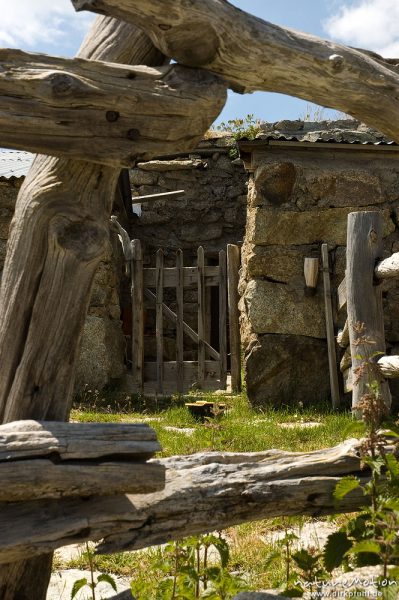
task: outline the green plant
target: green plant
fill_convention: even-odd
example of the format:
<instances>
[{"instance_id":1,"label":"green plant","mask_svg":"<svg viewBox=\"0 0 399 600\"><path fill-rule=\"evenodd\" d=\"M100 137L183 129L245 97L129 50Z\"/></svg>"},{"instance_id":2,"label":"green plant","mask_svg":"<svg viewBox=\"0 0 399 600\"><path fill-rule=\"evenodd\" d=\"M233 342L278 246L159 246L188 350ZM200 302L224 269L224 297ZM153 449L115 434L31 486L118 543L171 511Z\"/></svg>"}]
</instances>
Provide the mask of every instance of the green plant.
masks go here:
<instances>
[{"instance_id":1,"label":"green plant","mask_svg":"<svg viewBox=\"0 0 399 600\"><path fill-rule=\"evenodd\" d=\"M217 128L218 130L230 132L233 138L237 141L243 138L250 140L255 139L257 135L261 130L262 121L255 118L253 114L249 114L244 118L240 119L240 118L233 119L226 122L222 122ZM236 158L238 155L238 150L235 145L229 152L231 158Z\"/></svg>"},{"instance_id":2,"label":"green plant","mask_svg":"<svg viewBox=\"0 0 399 600\"><path fill-rule=\"evenodd\" d=\"M198 537L191 537L181 542L175 542L168 544L156 558L152 568L162 574L158 583L145 581L134 581L131 586L132 592L137 600L194 600L202 598L210 600L230 600L238 592L248 588L239 576L231 574L228 569L229 557L229 546L226 540L220 535L209 534ZM219 564L215 564L210 558L210 554L212 547L216 550L219 557Z\"/></svg>"},{"instance_id":3,"label":"green plant","mask_svg":"<svg viewBox=\"0 0 399 600\"><path fill-rule=\"evenodd\" d=\"M105 582L111 586L116 593L117 589L116 584L112 576L106 573L101 573L95 580L94 573L93 551L90 547L88 543L85 544L86 549L84 553L83 553L89 564L90 576L90 581L87 580L87 578L82 578L74 582L71 593L71 600L73 600L81 589L87 587L91 590L91 600L97 600L96 589L101 582Z\"/></svg>"},{"instance_id":4,"label":"green plant","mask_svg":"<svg viewBox=\"0 0 399 600\"><path fill-rule=\"evenodd\" d=\"M370 505L363 509L361 513L350 519L340 530L329 537L325 550L325 568L330 572L335 568L342 565L347 571L360 566L382 565L382 575L378 584L384 598L394 598L392 588L383 585L391 577L392 583L399 582L399 463L394 452L386 452L388 438L397 440L399 436L395 431L380 430L381 422L388 413L380 392L381 375L374 360L379 353L369 353L358 368L355 376L367 378L367 393L362 396L357 408L361 410L368 434L360 448L363 467L368 467L371 472L370 480L361 488ZM336 487L334 496L338 503L348 494L361 486L361 480L357 477L351 476L342 479ZM366 338L363 324L356 324L355 328L358 335L358 344L366 348L374 342Z\"/></svg>"},{"instance_id":5,"label":"green plant","mask_svg":"<svg viewBox=\"0 0 399 600\"><path fill-rule=\"evenodd\" d=\"M322 553L315 548L311 547L308 549L302 548L295 550L295 546L300 538L289 527L290 519L283 519L284 531L284 536L276 542L276 547L269 556L267 563L268 566L277 560L282 560L285 567L285 579L283 588L281 593L286 597L302 597L306 590L313 592L314 582L324 580L326 576L326 572L323 566L322 559Z\"/></svg>"}]
</instances>

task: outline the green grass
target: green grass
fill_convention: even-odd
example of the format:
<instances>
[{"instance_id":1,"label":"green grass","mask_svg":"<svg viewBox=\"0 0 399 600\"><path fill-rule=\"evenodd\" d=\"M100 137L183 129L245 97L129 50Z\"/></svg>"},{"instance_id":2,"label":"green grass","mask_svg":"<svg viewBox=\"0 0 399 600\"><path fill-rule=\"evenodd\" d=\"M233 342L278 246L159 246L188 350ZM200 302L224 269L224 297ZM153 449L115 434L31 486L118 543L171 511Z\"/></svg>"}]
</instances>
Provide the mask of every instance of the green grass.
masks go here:
<instances>
[{"instance_id":1,"label":"green grass","mask_svg":"<svg viewBox=\"0 0 399 600\"><path fill-rule=\"evenodd\" d=\"M146 405L141 401L141 411L135 410L135 401L125 402L125 411L113 412L110 404L97 402L87 407L81 404L71 412L71 419L79 421L126 422L142 421L147 422L155 429L163 449L162 455L186 454L206 450L241 452L258 451L274 448L293 451L307 451L335 445L349 437L361 437L364 433L363 425L354 423L349 412L336 413L328 407L305 409L288 408L280 410L269 408L255 410L250 407L245 394L224 396L197 393L183 398L171 398L168 407L156 405L153 401ZM226 413L213 421L202 423L195 419L184 405L184 401L194 401L198 399L225 403L227 407ZM194 429L191 435L174 430L170 431L168 427L180 429ZM303 424L310 421L321 423L315 427L307 427ZM284 428L283 423L291 423L291 428Z\"/></svg>"}]
</instances>

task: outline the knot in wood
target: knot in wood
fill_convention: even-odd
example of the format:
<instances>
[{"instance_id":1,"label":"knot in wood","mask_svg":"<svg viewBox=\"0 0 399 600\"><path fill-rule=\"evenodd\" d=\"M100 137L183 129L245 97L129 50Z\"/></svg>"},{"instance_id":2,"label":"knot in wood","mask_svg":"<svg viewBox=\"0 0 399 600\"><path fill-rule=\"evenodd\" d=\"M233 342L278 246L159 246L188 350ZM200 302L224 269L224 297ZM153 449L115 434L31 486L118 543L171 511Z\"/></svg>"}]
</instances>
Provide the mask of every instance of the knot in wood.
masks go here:
<instances>
[{"instance_id":1,"label":"knot in wood","mask_svg":"<svg viewBox=\"0 0 399 600\"><path fill-rule=\"evenodd\" d=\"M133 141L135 141L139 139L140 135L140 131L137 129L129 129L127 133L127 138Z\"/></svg>"},{"instance_id":2,"label":"knot in wood","mask_svg":"<svg viewBox=\"0 0 399 600\"><path fill-rule=\"evenodd\" d=\"M115 122L119 119L120 113L117 111L107 111L105 117L106 115L106 120L109 122Z\"/></svg>"},{"instance_id":3,"label":"knot in wood","mask_svg":"<svg viewBox=\"0 0 399 600\"><path fill-rule=\"evenodd\" d=\"M338 72L342 70L344 65L344 57L340 55L336 54L333 54L329 56L329 60L332 66L333 70Z\"/></svg>"},{"instance_id":4,"label":"knot in wood","mask_svg":"<svg viewBox=\"0 0 399 600\"><path fill-rule=\"evenodd\" d=\"M162 31L166 31L170 29L171 29L171 25L167 24L162 24L162 23L158 25L159 29L164 30Z\"/></svg>"},{"instance_id":5,"label":"knot in wood","mask_svg":"<svg viewBox=\"0 0 399 600\"><path fill-rule=\"evenodd\" d=\"M65 73L54 73L50 78L50 82L52 90L55 95L60 96L65 95L70 93L74 86L74 78L69 75Z\"/></svg>"},{"instance_id":6,"label":"knot in wood","mask_svg":"<svg viewBox=\"0 0 399 600\"><path fill-rule=\"evenodd\" d=\"M105 244L108 238L108 233L105 229L95 222L91 220L71 221L64 217L60 217L53 222L51 229L55 236L59 246L69 253L74 254L77 260L84 262L89 262L97 258L103 254Z\"/></svg>"}]
</instances>

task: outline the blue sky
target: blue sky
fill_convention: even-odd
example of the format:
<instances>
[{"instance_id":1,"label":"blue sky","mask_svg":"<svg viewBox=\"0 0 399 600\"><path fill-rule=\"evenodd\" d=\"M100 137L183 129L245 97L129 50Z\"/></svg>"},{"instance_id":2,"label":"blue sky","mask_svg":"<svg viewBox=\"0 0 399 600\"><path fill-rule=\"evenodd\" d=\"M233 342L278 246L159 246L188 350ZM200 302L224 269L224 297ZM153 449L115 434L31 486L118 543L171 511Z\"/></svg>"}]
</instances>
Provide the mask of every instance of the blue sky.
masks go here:
<instances>
[{"instance_id":1,"label":"blue sky","mask_svg":"<svg viewBox=\"0 0 399 600\"><path fill-rule=\"evenodd\" d=\"M383 56L399 57L399 0L229 0L236 6L273 23L314 34L318 36L380 52ZM74 56L93 18L90 13L75 13L69 0L4 0L0 0L0 6L2 18L0 24L0 47L18 47L25 50L65 56ZM255 93L242 96L229 92L228 103L216 123L235 118L241 118L250 113L263 120L271 121L300 118L310 109L308 103L292 97L268 93ZM334 116L336 111L325 111L324 117Z\"/></svg>"}]
</instances>

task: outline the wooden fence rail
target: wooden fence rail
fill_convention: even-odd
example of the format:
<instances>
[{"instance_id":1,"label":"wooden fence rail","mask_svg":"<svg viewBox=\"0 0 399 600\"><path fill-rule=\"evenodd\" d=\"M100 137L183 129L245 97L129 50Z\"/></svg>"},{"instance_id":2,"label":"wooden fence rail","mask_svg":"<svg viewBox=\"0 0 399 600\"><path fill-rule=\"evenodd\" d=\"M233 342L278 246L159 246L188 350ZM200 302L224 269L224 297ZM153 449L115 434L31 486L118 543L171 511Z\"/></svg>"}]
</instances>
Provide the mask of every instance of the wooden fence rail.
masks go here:
<instances>
[{"instance_id":1,"label":"wooden fence rail","mask_svg":"<svg viewBox=\"0 0 399 600\"><path fill-rule=\"evenodd\" d=\"M14 561L48 552L66 544L88 540L103 540L98 550L103 553L137 549L167 542L171 540L224 528L248 521L279 516L300 515L317 516L357 510L367 501L361 488L353 491L337 506L332 493L341 476L360 473L360 440L348 440L337 447L302 453L294 453L277 450L270 450L258 453L204 453L153 460L150 464L166 470L166 484L163 490L145 495L116 495L103 497L46 499L2 505L0 516L0 563ZM369 472L363 471L361 479L363 484L369 481ZM17 523L17 527L10 527L10 523ZM102 485L108 486L105 478Z\"/></svg>"}]
</instances>

